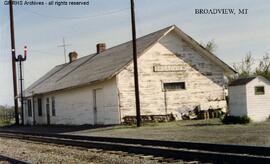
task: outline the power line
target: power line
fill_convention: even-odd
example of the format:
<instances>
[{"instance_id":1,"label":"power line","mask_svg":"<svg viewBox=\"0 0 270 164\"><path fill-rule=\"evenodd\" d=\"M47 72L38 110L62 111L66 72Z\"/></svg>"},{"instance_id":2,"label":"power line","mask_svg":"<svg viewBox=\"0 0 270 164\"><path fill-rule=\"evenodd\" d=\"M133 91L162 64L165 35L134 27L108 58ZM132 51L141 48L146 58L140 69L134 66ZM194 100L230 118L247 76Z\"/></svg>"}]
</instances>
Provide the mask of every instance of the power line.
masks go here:
<instances>
[{"instance_id":1,"label":"power line","mask_svg":"<svg viewBox=\"0 0 270 164\"><path fill-rule=\"evenodd\" d=\"M33 52L40 54L44 54L43 55L45 54L48 55L58 55L58 53L48 51L38 50L34 49L30 51Z\"/></svg>"},{"instance_id":2,"label":"power line","mask_svg":"<svg viewBox=\"0 0 270 164\"><path fill-rule=\"evenodd\" d=\"M55 19L89 19L103 16L110 15L122 12L127 10L130 8L124 8L116 10L113 10L99 14L93 15L84 16L80 17L68 17L56 16L48 15L34 11L29 9L23 8L25 10L22 10L22 11L30 13L38 16L50 18Z\"/></svg>"}]
</instances>

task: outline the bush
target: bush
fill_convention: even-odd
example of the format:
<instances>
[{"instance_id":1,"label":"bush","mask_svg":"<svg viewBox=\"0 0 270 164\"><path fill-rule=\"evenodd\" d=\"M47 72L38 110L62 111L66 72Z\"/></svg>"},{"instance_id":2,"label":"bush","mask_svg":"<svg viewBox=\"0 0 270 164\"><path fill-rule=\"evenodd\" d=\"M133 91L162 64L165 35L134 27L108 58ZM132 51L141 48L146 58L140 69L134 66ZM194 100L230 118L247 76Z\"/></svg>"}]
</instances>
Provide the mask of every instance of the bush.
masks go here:
<instances>
[{"instance_id":1,"label":"bush","mask_svg":"<svg viewBox=\"0 0 270 164\"><path fill-rule=\"evenodd\" d=\"M225 115L223 119L222 117L222 123L225 124L247 124L251 122L251 119L247 116L233 116Z\"/></svg>"}]
</instances>

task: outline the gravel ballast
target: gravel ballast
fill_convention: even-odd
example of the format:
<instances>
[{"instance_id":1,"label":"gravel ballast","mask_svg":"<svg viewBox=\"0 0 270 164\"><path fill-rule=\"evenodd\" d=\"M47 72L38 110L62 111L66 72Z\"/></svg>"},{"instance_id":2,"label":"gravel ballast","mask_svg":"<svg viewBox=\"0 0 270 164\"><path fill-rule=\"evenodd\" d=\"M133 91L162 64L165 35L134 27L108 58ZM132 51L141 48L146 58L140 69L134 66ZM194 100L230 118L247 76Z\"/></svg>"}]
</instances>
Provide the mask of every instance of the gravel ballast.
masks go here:
<instances>
[{"instance_id":1,"label":"gravel ballast","mask_svg":"<svg viewBox=\"0 0 270 164\"><path fill-rule=\"evenodd\" d=\"M104 163L135 164L147 163L150 164L154 163L158 163L158 161L152 159L129 155L125 153L117 152L111 152L93 149L82 149L75 147L64 146L58 145L38 143L19 140L13 139L0 138L0 155L6 157L21 161L28 163L81 163L79 164L88 163L86 164L93 163ZM11 162L0 157L0 163L13 163Z\"/></svg>"}]
</instances>

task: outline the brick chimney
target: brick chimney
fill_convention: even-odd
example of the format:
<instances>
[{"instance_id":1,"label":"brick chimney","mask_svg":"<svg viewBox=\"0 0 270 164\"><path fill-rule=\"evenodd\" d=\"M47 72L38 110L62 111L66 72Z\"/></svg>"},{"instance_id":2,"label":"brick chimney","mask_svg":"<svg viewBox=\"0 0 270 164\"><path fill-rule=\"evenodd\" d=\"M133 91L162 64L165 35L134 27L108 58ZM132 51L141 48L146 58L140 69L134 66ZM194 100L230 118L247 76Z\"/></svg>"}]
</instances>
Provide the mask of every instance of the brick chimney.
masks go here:
<instances>
[{"instance_id":1,"label":"brick chimney","mask_svg":"<svg viewBox=\"0 0 270 164\"><path fill-rule=\"evenodd\" d=\"M69 63L71 63L76 60L77 60L78 56L77 52L73 51L74 52L70 52L69 55Z\"/></svg>"},{"instance_id":2,"label":"brick chimney","mask_svg":"<svg viewBox=\"0 0 270 164\"><path fill-rule=\"evenodd\" d=\"M98 43L96 46L97 50L97 54L99 54L106 50L106 44L104 43Z\"/></svg>"}]
</instances>

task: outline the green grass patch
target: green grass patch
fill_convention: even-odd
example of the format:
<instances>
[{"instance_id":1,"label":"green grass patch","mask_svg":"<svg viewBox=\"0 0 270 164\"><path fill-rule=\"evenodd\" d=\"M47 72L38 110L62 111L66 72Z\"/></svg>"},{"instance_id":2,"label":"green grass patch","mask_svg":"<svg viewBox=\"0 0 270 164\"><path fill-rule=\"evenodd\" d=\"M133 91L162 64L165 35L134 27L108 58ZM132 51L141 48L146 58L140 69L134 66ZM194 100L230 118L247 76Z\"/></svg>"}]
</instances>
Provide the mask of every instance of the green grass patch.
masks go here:
<instances>
[{"instance_id":1,"label":"green grass patch","mask_svg":"<svg viewBox=\"0 0 270 164\"><path fill-rule=\"evenodd\" d=\"M10 125L14 124L14 122L9 120L0 120L0 127L10 126Z\"/></svg>"},{"instance_id":2,"label":"green grass patch","mask_svg":"<svg viewBox=\"0 0 270 164\"><path fill-rule=\"evenodd\" d=\"M214 119L204 120L184 120L171 122L157 123L148 123L139 128L136 127L136 125L118 125L110 128L90 129L83 132L84 135L112 137L134 138L149 139L166 140L177 141L198 142L215 143L230 144L251 145L266 146L270 146L270 121L260 123L238 124L223 124L219 118Z\"/></svg>"}]
</instances>

